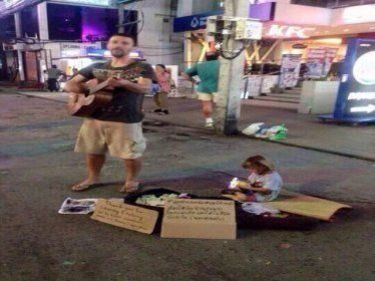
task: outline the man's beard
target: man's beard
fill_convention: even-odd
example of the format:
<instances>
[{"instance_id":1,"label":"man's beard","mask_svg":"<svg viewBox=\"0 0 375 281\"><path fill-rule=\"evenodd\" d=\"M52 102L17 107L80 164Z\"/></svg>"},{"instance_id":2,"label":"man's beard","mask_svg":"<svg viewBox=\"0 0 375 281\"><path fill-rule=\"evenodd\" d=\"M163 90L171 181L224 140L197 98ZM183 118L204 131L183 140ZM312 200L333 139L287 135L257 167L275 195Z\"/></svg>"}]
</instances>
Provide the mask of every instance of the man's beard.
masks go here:
<instances>
[{"instance_id":1,"label":"man's beard","mask_svg":"<svg viewBox=\"0 0 375 281\"><path fill-rule=\"evenodd\" d=\"M115 48L115 49L110 50L112 56L116 58L121 58L127 55L128 53L123 50L119 48Z\"/></svg>"}]
</instances>

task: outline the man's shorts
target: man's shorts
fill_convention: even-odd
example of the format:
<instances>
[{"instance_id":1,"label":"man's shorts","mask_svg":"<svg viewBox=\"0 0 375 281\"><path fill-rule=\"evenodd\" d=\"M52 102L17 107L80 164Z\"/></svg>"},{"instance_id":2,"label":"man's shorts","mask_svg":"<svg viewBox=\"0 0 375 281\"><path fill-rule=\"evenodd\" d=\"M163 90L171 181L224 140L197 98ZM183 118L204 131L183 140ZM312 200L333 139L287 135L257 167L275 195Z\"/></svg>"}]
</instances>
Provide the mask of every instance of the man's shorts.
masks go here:
<instances>
[{"instance_id":1,"label":"man's shorts","mask_svg":"<svg viewBox=\"0 0 375 281\"><path fill-rule=\"evenodd\" d=\"M217 94L216 92L214 93L209 93L197 92L198 98L199 100L204 101L211 101L216 102L217 98Z\"/></svg>"},{"instance_id":2,"label":"man's shorts","mask_svg":"<svg viewBox=\"0 0 375 281\"><path fill-rule=\"evenodd\" d=\"M146 148L146 142L143 136L142 123L127 123L103 121L85 118L79 132L74 151L89 154L97 154L102 155L109 151L110 156L126 159L135 159L141 157Z\"/></svg>"}]
</instances>

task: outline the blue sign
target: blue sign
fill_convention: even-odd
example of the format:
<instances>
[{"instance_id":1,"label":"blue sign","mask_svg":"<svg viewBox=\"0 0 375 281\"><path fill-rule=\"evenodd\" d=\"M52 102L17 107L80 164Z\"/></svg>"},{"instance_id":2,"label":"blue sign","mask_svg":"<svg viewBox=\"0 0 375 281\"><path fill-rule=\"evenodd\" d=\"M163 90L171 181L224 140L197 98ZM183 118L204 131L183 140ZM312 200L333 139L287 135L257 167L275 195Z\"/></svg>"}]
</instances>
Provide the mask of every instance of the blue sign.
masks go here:
<instances>
[{"instance_id":1,"label":"blue sign","mask_svg":"<svg viewBox=\"0 0 375 281\"><path fill-rule=\"evenodd\" d=\"M214 15L218 15L223 14L223 10L216 10L218 11L213 11L205 13L188 16L175 18L173 24L174 32L180 32L197 30L206 28L206 23L207 17Z\"/></svg>"},{"instance_id":2,"label":"blue sign","mask_svg":"<svg viewBox=\"0 0 375 281\"><path fill-rule=\"evenodd\" d=\"M333 116L334 120L350 121L355 122L375 122L375 39L365 39L353 38L348 40L348 48L346 57L344 62L339 91Z\"/></svg>"}]
</instances>

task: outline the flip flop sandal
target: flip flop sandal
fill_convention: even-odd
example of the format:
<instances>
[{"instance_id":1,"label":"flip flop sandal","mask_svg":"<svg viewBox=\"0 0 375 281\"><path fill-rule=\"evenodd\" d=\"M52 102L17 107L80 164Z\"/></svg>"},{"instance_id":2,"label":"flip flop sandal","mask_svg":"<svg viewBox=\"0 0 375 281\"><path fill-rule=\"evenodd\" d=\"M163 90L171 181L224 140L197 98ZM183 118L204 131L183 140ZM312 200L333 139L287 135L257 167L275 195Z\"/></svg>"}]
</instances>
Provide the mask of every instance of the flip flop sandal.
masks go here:
<instances>
[{"instance_id":1,"label":"flip flop sandal","mask_svg":"<svg viewBox=\"0 0 375 281\"><path fill-rule=\"evenodd\" d=\"M138 184L130 187L122 187L120 190L121 193L123 193L127 194L136 192L141 190L142 186L139 182Z\"/></svg>"},{"instance_id":2,"label":"flip flop sandal","mask_svg":"<svg viewBox=\"0 0 375 281\"><path fill-rule=\"evenodd\" d=\"M86 190L92 189L101 185L102 184L96 183L92 183L94 184L80 184L74 185L71 189L72 191L77 192L88 191Z\"/></svg>"}]
</instances>

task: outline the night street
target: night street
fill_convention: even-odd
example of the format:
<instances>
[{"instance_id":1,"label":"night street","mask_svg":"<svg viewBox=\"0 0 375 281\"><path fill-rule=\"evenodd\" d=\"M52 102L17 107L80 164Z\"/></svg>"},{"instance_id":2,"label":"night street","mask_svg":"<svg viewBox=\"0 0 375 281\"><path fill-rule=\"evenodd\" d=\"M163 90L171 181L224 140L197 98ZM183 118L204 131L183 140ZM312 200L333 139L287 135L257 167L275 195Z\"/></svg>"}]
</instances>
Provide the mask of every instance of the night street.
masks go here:
<instances>
[{"instance_id":1,"label":"night street","mask_svg":"<svg viewBox=\"0 0 375 281\"><path fill-rule=\"evenodd\" d=\"M375 0L0 0L0 281L374 281L375 213Z\"/></svg>"},{"instance_id":2,"label":"night street","mask_svg":"<svg viewBox=\"0 0 375 281\"><path fill-rule=\"evenodd\" d=\"M339 280L374 280L374 272L372 259L374 244L373 234L375 229L373 219L375 213L373 192L374 172L374 163L360 160L238 137L227 137L215 136L209 131L174 125L156 127L151 114L147 114L145 130L148 143L142 175L146 188L163 187L204 196L218 196L220 191L233 176L247 176L238 164L247 156L253 154L262 154L274 160L285 180L284 188L352 205L353 209L340 215L331 223L322 222L312 231L254 230L240 230L237 240L162 239L156 234L150 236L104 224L91 220L88 215L65 216L56 213L65 197L82 198L122 198L117 189L121 186L123 165L117 160L109 158L104 170L103 182L109 182L107 186L80 193L71 192L69 187L84 177L83 156L71 152L81 119L68 117L62 103L1 92L0 103L8 105L1 110L0 138L1 203L0 259L1 263L0 280L201 280Z\"/></svg>"}]
</instances>

